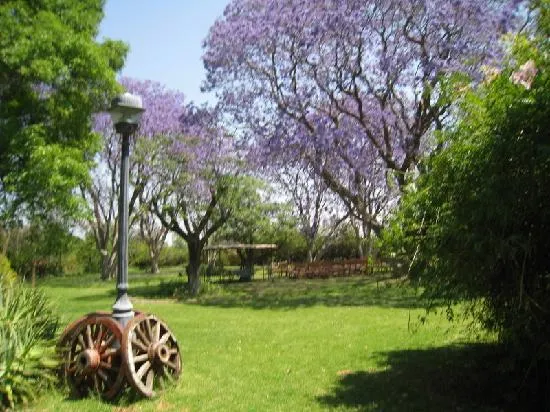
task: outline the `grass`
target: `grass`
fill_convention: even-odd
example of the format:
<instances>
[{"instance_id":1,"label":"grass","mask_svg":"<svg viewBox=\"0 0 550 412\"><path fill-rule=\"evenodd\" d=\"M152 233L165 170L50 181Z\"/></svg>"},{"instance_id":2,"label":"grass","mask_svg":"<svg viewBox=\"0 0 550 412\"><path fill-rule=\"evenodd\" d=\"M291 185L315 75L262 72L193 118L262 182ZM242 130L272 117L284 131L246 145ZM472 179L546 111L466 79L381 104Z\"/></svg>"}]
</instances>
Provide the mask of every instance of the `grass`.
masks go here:
<instances>
[{"instance_id":1,"label":"grass","mask_svg":"<svg viewBox=\"0 0 550 412\"><path fill-rule=\"evenodd\" d=\"M130 292L135 308L156 314L167 323L179 340L184 362L184 372L177 384L152 401L124 396L113 405L96 399L71 400L65 391L54 392L41 399L35 410L46 411L96 411L107 410L130 411L316 411L326 410L353 411L439 411L447 410L497 411L502 404L502 386L491 389L497 376L487 376L487 365L494 361L496 352L491 344L471 343L463 324L451 324L441 315L431 315L423 325L419 320L426 314L418 305L415 290L389 278L345 278L322 280L277 280L208 285L206 293L197 298L170 299L182 286L182 280L173 272L154 276L131 273ZM109 310L114 300L114 283L102 283L90 276L74 278L54 278L42 283L41 287L58 302L66 323L88 312L99 310Z\"/></svg>"}]
</instances>

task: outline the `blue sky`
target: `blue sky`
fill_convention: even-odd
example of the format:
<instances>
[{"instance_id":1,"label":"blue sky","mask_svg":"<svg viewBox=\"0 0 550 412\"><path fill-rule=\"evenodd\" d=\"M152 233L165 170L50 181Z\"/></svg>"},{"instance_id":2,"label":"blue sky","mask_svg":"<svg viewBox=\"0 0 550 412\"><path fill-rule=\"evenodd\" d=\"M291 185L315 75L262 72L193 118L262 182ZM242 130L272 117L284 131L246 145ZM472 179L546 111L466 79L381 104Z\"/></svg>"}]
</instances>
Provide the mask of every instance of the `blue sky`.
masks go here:
<instances>
[{"instance_id":1,"label":"blue sky","mask_svg":"<svg viewBox=\"0 0 550 412\"><path fill-rule=\"evenodd\" d=\"M107 0L104 8L105 16L100 28L99 40L105 37L124 41L130 45L130 51L121 75L159 81L170 88L182 91L188 99L200 103L207 101L208 97L200 93L200 86L205 76L202 61L202 42L206 36L210 27L221 14L230 0Z\"/></svg>"}]
</instances>

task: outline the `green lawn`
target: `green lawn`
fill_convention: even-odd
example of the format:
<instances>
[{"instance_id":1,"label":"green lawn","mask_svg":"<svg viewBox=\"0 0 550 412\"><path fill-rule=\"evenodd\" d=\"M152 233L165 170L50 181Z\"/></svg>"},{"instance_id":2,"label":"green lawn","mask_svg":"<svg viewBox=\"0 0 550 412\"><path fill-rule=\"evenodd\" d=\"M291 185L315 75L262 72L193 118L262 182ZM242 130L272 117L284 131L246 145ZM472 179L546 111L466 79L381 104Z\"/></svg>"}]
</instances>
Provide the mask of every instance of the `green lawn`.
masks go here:
<instances>
[{"instance_id":1,"label":"green lawn","mask_svg":"<svg viewBox=\"0 0 550 412\"><path fill-rule=\"evenodd\" d=\"M98 411L102 410L141 411L311 411L319 410L404 411L494 410L500 389L487 384L483 366L474 360L484 359L489 365L494 354L491 345L468 343L464 325L448 323L442 315L431 315L424 325L419 320L425 313L418 305L415 291L397 281L381 278L354 278L319 280L285 280L208 285L206 293L199 298L175 300L171 297L183 286L177 274L151 276L132 273L129 279L134 308L156 314L167 323L179 340L184 362L184 372L176 386L168 389L152 400L134 400L128 394L112 404L95 399L73 400L64 391L54 392L41 399L34 409L42 411ZM114 283L103 283L89 277L51 279L39 286L57 301L65 324L90 311L111 309L115 293Z\"/></svg>"}]
</instances>

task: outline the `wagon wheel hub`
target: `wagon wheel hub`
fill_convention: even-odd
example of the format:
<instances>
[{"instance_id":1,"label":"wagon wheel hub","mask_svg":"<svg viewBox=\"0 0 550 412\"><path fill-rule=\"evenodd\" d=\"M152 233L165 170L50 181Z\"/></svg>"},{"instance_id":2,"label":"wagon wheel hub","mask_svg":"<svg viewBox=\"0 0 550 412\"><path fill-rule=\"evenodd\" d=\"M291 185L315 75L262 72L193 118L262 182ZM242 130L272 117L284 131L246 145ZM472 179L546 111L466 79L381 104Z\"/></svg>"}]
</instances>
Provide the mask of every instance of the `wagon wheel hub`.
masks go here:
<instances>
[{"instance_id":1,"label":"wagon wheel hub","mask_svg":"<svg viewBox=\"0 0 550 412\"><path fill-rule=\"evenodd\" d=\"M98 351L94 349L87 349L83 351L78 355L77 363L77 367L82 373L86 373L98 369L100 362L100 355Z\"/></svg>"},{"instance_id":2,"label":"wagon wheel hub","mask_svg":"<svg viewBox=\"0 0 550 412\"><path fill-rule=\"evenodd\" d=\"M148 351L149 361L156 363L165 363L169 360L170 356L170 350L167 345L160 343L156 343L149 346Z\"/></svg>"}]
</instances>

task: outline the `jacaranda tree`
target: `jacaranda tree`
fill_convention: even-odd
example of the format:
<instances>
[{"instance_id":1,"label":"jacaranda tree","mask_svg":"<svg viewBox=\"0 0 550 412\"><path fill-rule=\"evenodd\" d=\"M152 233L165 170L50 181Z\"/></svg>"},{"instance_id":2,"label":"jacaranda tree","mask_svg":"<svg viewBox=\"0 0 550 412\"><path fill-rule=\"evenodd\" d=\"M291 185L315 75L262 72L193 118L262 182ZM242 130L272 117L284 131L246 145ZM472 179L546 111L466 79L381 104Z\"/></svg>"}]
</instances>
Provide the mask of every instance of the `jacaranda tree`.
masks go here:
<instances>
[{"instance_id":1,"label":"jacaranda tree","mask_svg":"<svg viewBox=\"0 0 550 412\"><path fill-rule=\"evenodd\" d=\"M370 182L387 182L399 192L405 186L407 173L415 167L422 152L430 145L429 136L433 130L443 128L452 103L450 91L467 76L475 80L481 66L499 60L499 37L511 22L516 1L438 0L334 0L320 1L298 0L232 0L222 16L213 26L205 42L204 63L208 73L205 89L218 91L222 107L243 125L249 137L271 152L293 154L296 159L303 159L323 178L327 186L355 208L361 219L374 227L377 220L368 214L360 188ZM380 166L373 172L373 162Z\"/></svg>"},{"instance_id":2,"label":"jacaranda tree","mask_svg":"<svg viewBox=\"0 0 550 412\"><path fill-rule=\"evenodd\" d=\"M151 208L163 225L187 242L189 260L187 268L189 292L195 296L200 290L199 266L202 252L211 236L224 225L246 195L243 191L248 187L241 182L242 163L239 159L234 137L228 134L220 125L219 113L212 109L188 105L182 119L182 133L163 137L150 146L148 161L149 184L151 188Z\"/></svg>"},{"instance_id":3,"label":"jacaranda tree","mask_svg":"<svg viewBox=\"0 0 550 412\"><path fill-rule=\"evenodd\" d=\"M155 224L149 218L147 190L149 163L151 159L148 149L152 141L182 133L181 117L185 111L183 94L167 89L158 82L128 78L122 78L120 82L124 89L142 97L145 111L140 122L139 127L132 142L129 203L130 227L141 219L147 220L149 230L142 232L153 234L151 225ZM90 209L87 221L87 227L93 233L101 264L101 279L113 278L116 267L116 257L118 237L118 209L121 139L115 132L110 116L104 113L94 117L94 129L103 136L103 148L97 158L97 166L92 172L91 184L81 186L81 192ZM147 243L156 247L156 242Z\"/></svg>"}]
</instances>

